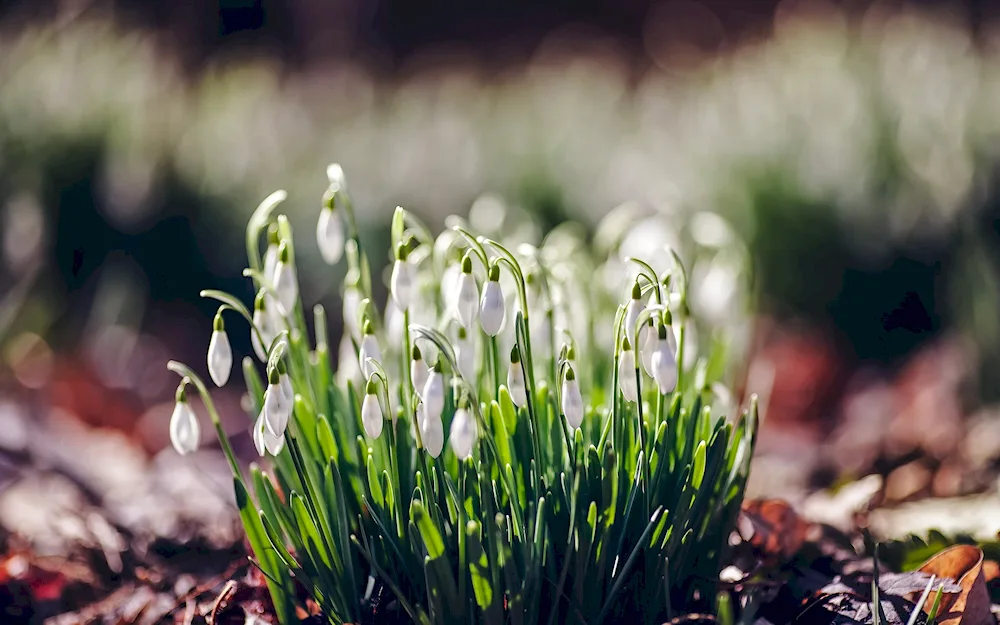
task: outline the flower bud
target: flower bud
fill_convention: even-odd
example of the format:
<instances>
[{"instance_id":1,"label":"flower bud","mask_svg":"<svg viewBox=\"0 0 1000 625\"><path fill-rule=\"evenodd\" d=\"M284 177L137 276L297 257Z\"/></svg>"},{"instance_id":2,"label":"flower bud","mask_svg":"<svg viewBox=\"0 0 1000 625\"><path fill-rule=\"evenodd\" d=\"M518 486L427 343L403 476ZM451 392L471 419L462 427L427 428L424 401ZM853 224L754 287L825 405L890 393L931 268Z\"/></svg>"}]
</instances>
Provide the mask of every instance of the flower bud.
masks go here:
<instances>
[{"instance_id":1,"label":"flower bud","mask_svg":"<svg viewBox=\"0 0 1000 625\"><path fill-rule=\"evenodd\" d=\"M361 413L363 426L367 435L372 439L376 439L381 435L383 427L383 417L376 393L376 386L374 382L370 380L367 384L366 389L366 394L362 404Z\"/></svg>"},{"instance_id":2,"label":"flower bud","mask_svg":"<svg viewBox=\"0 0 1000 625\"><path fill-rule=\"evenodd\" d=\"M475 279L472 273L472 264L471 257L467 255L462 260L462 272L458 282L458 291L455 303L455 313L461 325L470 330L477 317L479 302L479 294Z\"/></svg>"},{"instance_id":3,"label":"flower bud","mask_svg":"<svg viewBox=\"0 0 1000 625\"><path fill-rule=\"evenodd\" d=\"M520 354L516 345L511 352L511 362L507 377L507 389L511 396L513 403L519 408L524 407L527 403L527 396L523 366L520 361Z\"/></svg>"},{"instance_id":4,"label":"flower bud","mask_svg":"<svg viewBox=\"0 0 1000 625\"><path fill-rule=\"evenodd\" d=\"M489 274L489 279L483 291L480 309L480 320L484 332L490 336L495 336L499 333L505 317L505 306L504 297L499 282L499 267L495 264L490 267Z\"/></svg>"},{"instance_id":5,"label":"flower bud","mask_svg":"<svg viewBox=\"0 0 1000 625\"><path fill-rule=\"evenodd\" d=\"M467 406L462 405L458 408L455 413L451 424L449 436L449 442L455 454L461 461L471 456L473 448L478 437L478 430L475 420Z\"/></svg>"},{"instance_id":6,"label":"flower bud","mask_svg":"<svg viewBox=\"0 0 1000 625\"><path fill-rule=\"evenodd\" d=\"M661 323L658 328L658 336L656 346L651 358L651 367L653 371L653 377L656 382L661 394L671 393L676 386L678 374L676 360L668 338L667 326Z\"/></svg>"},{"instance_id":7,"label":"flower bud","mask_svg":"<svg viewBox=\"0 0 1000 625\"><path fill-rule=\"evenodd\" d=\"M619 366L618 373L620 390L625 400L629 402L637 402L638 394L636 375L636 367L635 354L627 337L622 340L622 350L619 356Z\"/></svg>"},{"instance_id":8,"label":"flower bud","mask_svg":"<svg viewBox=\"0 0 1000 625\"><path fill-rule=\"evenodd\" d=\"M390 289L393 300L400 311L405 311L409 309L412 300L413 282L413 266L408 262L406 249L404 245L400 244L397 254L397 258L393 266L390 281Z\"/></svg>"},{"instance_id":9,"label":"flower bud","mask_svg":"<svg viewBox=\"0 0 1000 625\"><path fill-rule=\"evenodd\" d=\"M343 296L343 302L342 315L345 326L355 340L360 339L362 326L358 316L359 309L362 299L360 291L355 283L349 283L345 289Z\"/></svg>"},{"instance_id":10,"label":"flower bud","mask_svg":"<svg viewBox=\"0 0 1000 625\"><path fill-rule=\"evenodd\" d=\"M443 411L445 398L444 379L440 358L435 364L429 374L421 396L425 412L425 417L440 420Z\"/></svg>"},{"instance_id":11,"label":"flower bud","mask_svg":"<svg viewBox=\"0 0 1000 625\"><path fill-rule=\"evenodd\" d=\"M566 372L562 386L561 406L568 425L572 428L579 428L583 422L584 410L583 402L581 392L572 366L568 366Z\"/></svg>"},{"instance_id":12,"label":"flower bud","mask_svg":"<svg viewBox=\"0 0 1000 625\"><path fill-rule=\"evenodd\" d=\"M429 454L434 458L438 457L443 449L444 441L443 423L440 414L435 415L427 411L428 407L425 403L422 407L424 411L423 419L419 420L421 439L424 447Z\"/></svg>"},{"instance_id":13,"label":"flower bud","mask_svg":"<svg viewBox=\"0 0 1000 625\"><path fill-rule=\"evenodd\" d=\"M410 378L412 386L417 395L422 397L423 390L429 376L430 371L423 359L419 347L414 346L412 350L412 358L410 364Z\"/></svg>"},{"instance_id":14,"label":"flower bud","mask_svg":"<svg viewBox=\"0 0 1000 625\"><path fill-rule=\"evenodd\" d=\"M363 336L361 342L359 353L359 365L363 375L366 379L371 377L375 373L375 368L367 362L369 358L381 364L382 358L382 354L376 338L374 332L371 322L366 320L364 325Z\"/></svg>"},{"instance_id":15,"label":"flower bud","mask_svg":"<svg viewBox=\"0 0 1000 625\"><path fill-rule=\"evenodd\" d=\"M283 242L279 249L279 259L272 279L277 298L287 316L293 312L298 295L298 286L296 273L290 257L290 251L287 243Z\"/></svg>"},{"instance_id":16,"label":"flower bud","mask_svg":"<svg viewBox=\"0 0 1000 625\"><path fill-rule=\"evenodd\" d=\"M233 355L230 342L225 331L221 310L216 316L213 323L214 327L208 348L207 357L207 363L209 374L216 386L221 387L227 383L230 376L233 363Z\"/></svg>"},{"instance_id":17,"label":"flower bud","mask_svg":"<svg viewBox=\"0 0 1000 625\"><path fill-rule=\"evenodd\" d=\"M334 206L334 194L328 190L329 200L325 201L326 205L321 209L317 225L317 243L322 257L327 264L333 265L339 262L344 252L345 240L344 225Z\"/></svg>"},{"instance_id":18,"label":"flower bud","mask_svg":"<svg viewBox=\"0 0 1000 625\"><path fill-rule=\"evenodd\" d=\"M176 401L169 424L169 434L172 445L181 456L197 450L200 442L200 426L197 418L187 401L185 385L183 381L176 392Z\"/></svg>"}]
</instances>

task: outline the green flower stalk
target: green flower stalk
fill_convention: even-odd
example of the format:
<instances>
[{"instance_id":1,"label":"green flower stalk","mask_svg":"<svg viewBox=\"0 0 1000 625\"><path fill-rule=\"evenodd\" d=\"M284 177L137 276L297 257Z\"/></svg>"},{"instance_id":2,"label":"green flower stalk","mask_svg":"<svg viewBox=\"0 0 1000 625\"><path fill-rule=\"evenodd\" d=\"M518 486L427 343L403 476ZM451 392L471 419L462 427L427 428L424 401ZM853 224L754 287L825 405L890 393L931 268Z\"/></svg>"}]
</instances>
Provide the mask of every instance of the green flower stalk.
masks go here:
<instances>
[{"instance_id":1,"label":"green flower stalk","mask_svg":"<svg viewBox=\"0 0 1000 625\"><path fill-rule=\"evenodd\" d=\"M369 259L359 243L354 210L340 166L332 165L315 235L321 257L331 265L347 258L339 368L332 366L325 308L314 308L315 341L306 327L295 268L294 239L286 218L273 214L285 193L273 194L255 211L247 227L248 271L257 291L252 310L230 295L213 290L202 293L221 302L206 363L216 386L229 383L232 358L220 313L233 309L250 325L256 359L244 358L249 433L267 471L239 466L204 384L189 367L169 364L182 378L169 432L179 454L196 450L200 431L184 390L191 383L201 394L234 474L236 498L256 565L264 572L281 625L295 624L301 587L330 623L380 622L382 618L429 624L663 623L678 609L711 610L749 469L758 424L754 399L742 415L714 415L712 406L735 406L727 385L731 359L725 333L686 311L687 275L677 256L660 276L650 264L606 249L600 255L570 228L558 228L537 245L478 237L457 220L437 239L412 215L397 207L390 227L392 256L387 309L374 304ZM593 278L612 260L635 270L610 287ZM685 331L698 327L699 345L709 346L685 372Z\"/></svg>"}]
</instances>

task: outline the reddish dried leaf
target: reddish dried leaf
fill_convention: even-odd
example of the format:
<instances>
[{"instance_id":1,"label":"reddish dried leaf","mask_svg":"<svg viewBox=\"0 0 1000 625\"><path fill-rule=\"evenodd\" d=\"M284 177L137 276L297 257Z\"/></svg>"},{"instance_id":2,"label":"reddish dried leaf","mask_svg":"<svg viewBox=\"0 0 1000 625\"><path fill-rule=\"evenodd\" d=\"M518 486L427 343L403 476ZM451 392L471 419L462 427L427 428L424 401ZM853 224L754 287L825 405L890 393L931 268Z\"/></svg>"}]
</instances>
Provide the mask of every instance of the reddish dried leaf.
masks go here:
<instances>
[{"instance_id":1,"label":"reddish dried leaf","mask_svg":"<svg viewBox=\"0 0 1000 625\"><path fill-rule=\"evenodd\" d=\"M984 554L980 548L969 545L957 545L941 551L922 565L919 571L940 577L954 579L962 589L960 593L942 595L940 610L937 622L941 625L994 625L995 621L990 610L990 599L983 570Z\"/></svg>"},{"instance_id":2,"label":"reddish dried leaf","mask_svg":"<svg viewBox=\"0 0 1000 625\"><path fill-rule=\"evenodd\" d=\"M749 524L752 531L750 536L742 535L748 541L758 554L767 559L782 562L790 560L799 550L806 540L811 524L801 519L788 502L776 498L766 500L750 500L743 503L742 512L744 519L739 525L743 528Z\"/></svg>"}]
</instances>

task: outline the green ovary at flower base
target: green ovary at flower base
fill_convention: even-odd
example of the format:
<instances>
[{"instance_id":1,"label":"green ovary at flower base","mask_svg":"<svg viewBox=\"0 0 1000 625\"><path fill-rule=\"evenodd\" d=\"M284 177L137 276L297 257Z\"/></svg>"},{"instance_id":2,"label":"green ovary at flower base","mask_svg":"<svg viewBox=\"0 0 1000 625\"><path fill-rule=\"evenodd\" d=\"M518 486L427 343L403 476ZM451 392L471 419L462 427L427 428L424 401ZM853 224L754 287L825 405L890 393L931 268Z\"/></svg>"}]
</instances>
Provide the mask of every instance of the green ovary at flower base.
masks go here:
<instances>
[{"instance_id":1,"label":"green ovary at flower base","mask_svg":"<svg viewBox=\"0 0 1000 625\"><path fill-rule=\"evenodd\" d=\"M248 322L257 359L244 358L251 437L269 469L242 474L204 384L184 364L169 365L182 376L170 437L180 453L195 451L200 426L185 397L188 384L199 389L233 471L238 504L256 562L266 576L281 623L293 624L299 584L332 623L365 622L373 610L422 623L661 623L682 608L710 609L749 469L758 424L754 399L740 418L712 415L708 407L732 373L725 353L708 350L692 368L683 357L685 336L698 320L670 309L686 301L687 281L678 260L661 280L649 263L627 258L616 248L604 259L578 239L567 249L567 233L521 248L473 235L462 224L434 239L416 217L398 208L391 226L394 263L388 283L392 314L380 315L372 300L368 258L360 246L353 207L341 169L333 165L318 216L316 238L322 258L331 264L347 258L342 351L353 353L337 376L332 369L323 307L315 307L316 341L311 343L302 312L291 229L283 216L271 216L284 194L274 194L252 215L247 232L249 267L258 292L251 311L234 297L213 290L202 293L221 302L207 359L213 382L227 384L232 359L220 313L234 310ZM622 267L620 285L604 286L594 268L614 260ZM698 342L724 351L726 340ZM532 328L547 334L532 347ZM716 336L711 328L697 328L699 336ZM257 256L261 238L267 239L264 257ZM528 257L510 251L531 249Z\"/></svg>"}]
</instances>

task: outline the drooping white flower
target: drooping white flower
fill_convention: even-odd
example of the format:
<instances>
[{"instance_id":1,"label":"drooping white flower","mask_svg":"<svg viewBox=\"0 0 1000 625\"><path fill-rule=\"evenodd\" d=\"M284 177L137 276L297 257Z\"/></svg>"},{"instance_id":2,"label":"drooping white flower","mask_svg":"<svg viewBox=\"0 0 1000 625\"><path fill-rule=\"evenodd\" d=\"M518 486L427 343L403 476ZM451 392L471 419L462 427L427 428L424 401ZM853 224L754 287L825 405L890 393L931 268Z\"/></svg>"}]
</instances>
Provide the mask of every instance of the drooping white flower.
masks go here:
<instances>
[{"instance_id":1,"label":"drooping white flower","mask_svg":"<svg viewBox=\"0 0 1000 625\"><path fill-rule=\"evenodd\" d=\"M443 411L445 399L445 387L440 358L430 371L421 396L426 418L435 418L440 420Z\"/></svg>"},{"instance_id":2,"label":"drooping white flower","mask_svg":"<svg viewBox=\"0 0 1000 625\"><path fill-rule=\"evenodd\" d=\"M376 386L374 381L369 380L366 387L366 394L362 404L361 413L363 426L368 437L372 439L377 439L381 435L384 421L381 409L376 393Z\"/></svg>"},{"instance_id":3,"label":"drooping white flower","mask_svg":"<svg viewBox=\"0 0 1000 625\"><path fill-rule=\"evenodd\" d=\"M216 386L221 387L227 383L230 376L233 363L233 355L231 345L224 327L223 319L220 311L215 317L213 324L213 331L207 351L207 363L209 374Z\"/></svg>"},{"instance_id":4,"label":"drooping white flower","mask_svg":"<svg viewBox=\"0 0 1000 625\"><path fill-rule=\"evenodd\" d=\"M647 332L646 337L640 349L640 357L643 370L651 377L653 377L652 356L656 349L657 343L657 335L653 328L653 321L651 318L647 324Z\"/></svg>"},{"instance_id":5,"label":"drooping white flower","mask_svg":"<svg viewBox=\"0 0 1000 625\"><path fill-rule=\"evenodd\" d=\"M675 355L668 339L668 326L660 323L657 330L657 343L651 359L651 367L653 371L653 377L661 394L671 393L676 386L678 373Z\"/></svg>"},{"instance_id":6,"label":"drooping white flower","mask_svg":"<svg viewBox=\"0 0 1000 625\"><path fill-rule=\"evenodd\" d=\"M459 327L455 347L457 363L461 377L470 382L475 380L475 347L472 340L469 338L468 333L464 327Z\"/></svg>"},{"instance_id":7,"label":"drooping white flower","mask_svg":"<svg viewBox=\"0 0 1000 625\"><path fill-rule=\"evenodd\" d=\"M274 456L279 455L285 444L285 437L283 434L279 436L274 436L267 428L264 410L262 409L254 425L252 436L255 448L259 456L263 457L265 453L269 453Z\"/></svg>"},{"instance_id":8,"label":"drooping white flower","mask_svg":"<svg viewBox=\"0 0 1000 625\"><path fill-rule=\"evenodd\" d=\"M269 382L264 394L263 405L263 412L267 429L270 434L275 437L282 436L286 430L291 414L291 404L281 387L279 374L276 369L270 373Z\"/></svg>"},{"instance_id":9,"label":"drooping white flower","mask_svg":"<svg viewBox=\"0 0 1000 625\"><path fill-rule=\"evenodd\" d=\"M405 246L400 244L390 278L390 290L392 298L400 311L407 311L411 305L414 279L414 267L408 260L408 254Z\"/></svg>"},{"instance_id":10,"label":"drooping white flower","mask_svg":"<svg viewBox=\"0 0 1000 625\"><path fill-rule=\"evenodd\" d=\"M273 223L268 227L267 234L268 244L264 254L263 267L263 274L269 280L273 280L275 270L277 265L279 254L279 238L277 225Z\"/></svg>"},{"instance_id":11,"label":"drooping white flower","mask_svg":"<svg viewBox=\"0 0 1000 625\"><path fill-rule=\"evenodd\" d=\"M374 330L370 321L366 320L364 326L363 335L359 351L359 366L363 375L366 379L371 377L375 371L374 367L367 362L369 358L380 364L382 361L382 353L377 340L374 334Z\"/></svg>"},{"instance_id":12,"label":"drooping white flower","mask_svg":"<svg viewBox=\"0 0 1000 625\"><path fill-rule=\"evenodd\" d=\"M466 406L462 405L455 412L451 425L449 435L449 442L452 449L458 458L464 460L472 455L472 451L478 437L478 430L477 425L473 416Z\"/></svg>"},{"instance_id":13,"label":"drooping white flower","mask_svg":"<svg viewBox=\"0 0 1000 625\"><path fill-rule=\"evenodd\" d=\"M618 371L619 381L619 387L622 394L626 401L631 402L636 402L638 397L638 392L636 376L636 370L635 353L632 349L628 338L624 337L622 343L622 350L619 356L619 367Z\"/></svg>"},{"instance_id":14,"label":"drooping white flower","mask_svg":"<svg viewBox=\"0 0 1000 625\"><path fill-rule=\"evenodd\" d=\"M514 404L519 408L524 407L527 403L527 394L523 367L520 360L520 354L516 345L511 352L511 363L508 370L506 383L508 391Z\"/></svg>"},{"instance_id":15,"label":"drooping white flower","mask_svg":"<svg viewBox=\"0 0 1000 625\"><path fill-rule=\"evenodd\" d=\"M642 295L640 285L638 279L633 285L631 294L631 298L627 306L625 318L624 322L625 332L630 342L634 341L636 327L639 317L645 309L645 306L641 299ZM650 333L647 325L639 330L639 339L636 345L644 345Z\"/></svg>"},{"instance_id":16,"label":"drooping white flower","mask_svg":"<svg viewBox=\"0 0 1000 625\"><path fill-rule=\"evenodd\" d=\"M175 404L169 425L169 432L170 440L175 450L182 456L197 450L200 442L200 425L196 416L187 401L185 388L183 382L177 391Z\"/></svg>"},{"instance_id":17,"label":"drooping white flower","mask_svg":"<svg viewBox=\"0 0 1000 625\"><path fill-rule=\"evenodd\" d=\"M561 408L569 426L575 429L580 427L583 421L584 409L581 391L572 366L568 366L566 370L562 386L561 401Z\"/></svg>"},{"instance_id":18,"label":"drooping white flower","mask_svg":"<svg viewBox=\"0 0 1000 625\"><path fill-rule=\"evenodd\" d=\"M289 407L294 406L294 393L290 378L283 360L278 360L279 384L283 396Z\"/></svg>"},{"instance_id":19,"label":"drooping white flower","mask_svg":"<svg viewBox=\"0 0 1000 625\"><path fill-rule=\"evenodd\" d=\"M460 280L462 273L461 264L450 263L446 268L441 279L440 292L440 296L446 310L453 314L457 308L457 304Z\"/></svg>"},{"instance_id":20,"label":"drooping white flower","mask_svg":"<svg viewBox=\"0 0 1000 625\"><path fill-rule=\"evenodd\" d=\"M444 445L444 438L443 423L440 413L435 414L429 411L427 404L423 404L424 413L423 418L419 422L421 438L424 447L429 454L434 458L439 457Z\"/></svg>"},{"instance_id":21,"label":"drooping white flower","mask_svg":"<svg viewBox=\"0 0 1000 625\"><path fill-rule=\"evenodd\" d=\"M505 317L505 303L503 293L499 283L499 265L493 264L489 270L489 278L483 291L480 307L480 320L484 332L490 336L495 336L499 333Z\"/></svg>"},{"instance_id":22,"label":"drooping white flower","mask_svg":"<svg viewBox=\"0 0 1000 625\"><path fill-rule=\"evenodd\" d=\"M255 354L261 362L266 362L267 358L267 352L275 335L272 329L272 320L267 309L267 299L265 291L263 289L257 293L254 303L254 310L252 318L254 328L251 328L251 341Z\"/></svg>"},{"instance_id":23,"label":"drooping white flower","mask_svg":"<svg viewBox=\"0 0 1000 625\"><path fill-rule=\"evenodd\" d=\"M345 244L345 235L343 222L335 208L335 198L337 189L331 187L324 195L324 205L320 212L316 229L317 243L322 257L327 264L333 265L339 262L343 255Z\"/></svg>"},{"instance_id":24,"label":"drooping white flower","mask_svg":"<svg viewBox=\"0 0 1000 625\"><path fill-rule=\"evenodd\" d=\"M296 272L290 257L290 251L287 243L283 242L279 249L279 259L272 279L275 292L283 310L286 315L292 314L298 295L298 285Z\"/></svg>"},{"instance_id":25,"label":"drooping white flower","mask_svg":"<svg viewBox=\"0 0 1000 625\"><path fill-rule=\"evenodd\" d=\"M423 359L422 354L418 346L414 346L412 350L412 356L410 364L410 378L413 389L419 397L422 397L424 387L429 377L430 370Z\"/></svg>"},{"instance_id":26,"label":"drooping white flower","mask_svg":"<svg viewBox=\"0 0 1000 625\"><path fill-rule=\"evenodd\" d=\"M400 310L394 300L390 298L386 303L384 315L384 321L386 329L386 336L390 344L401 344L403 340L405 320L404 314Z\"/></svg>"},{"instance_id":27,"label":"drooping white flower","mask_svg":"<svg viewBox=\"0 0 1000 625\"><path fill-rule=\"evenodd\" d=\"M459 278L457 295L455 301L455 313L458 320L467 330L471 330L479 310L479 294L478 287L472 272L472 261L470 256L466 255L462 262L462 273Z\"/></svg>"},{"instance_id":28,"label":"drooping white flower","mask_svg":"<svg viewBox=\"0 0 1000 625\"><path fill-rule=\"evenodd\" d=\"M361 323L359 317L359 309L362 299L361 294L356 283L349 283L345 288L343 295L342 310L342 316L345 326L355 340L360 338Z\"/></svg>"}]
</instances>

